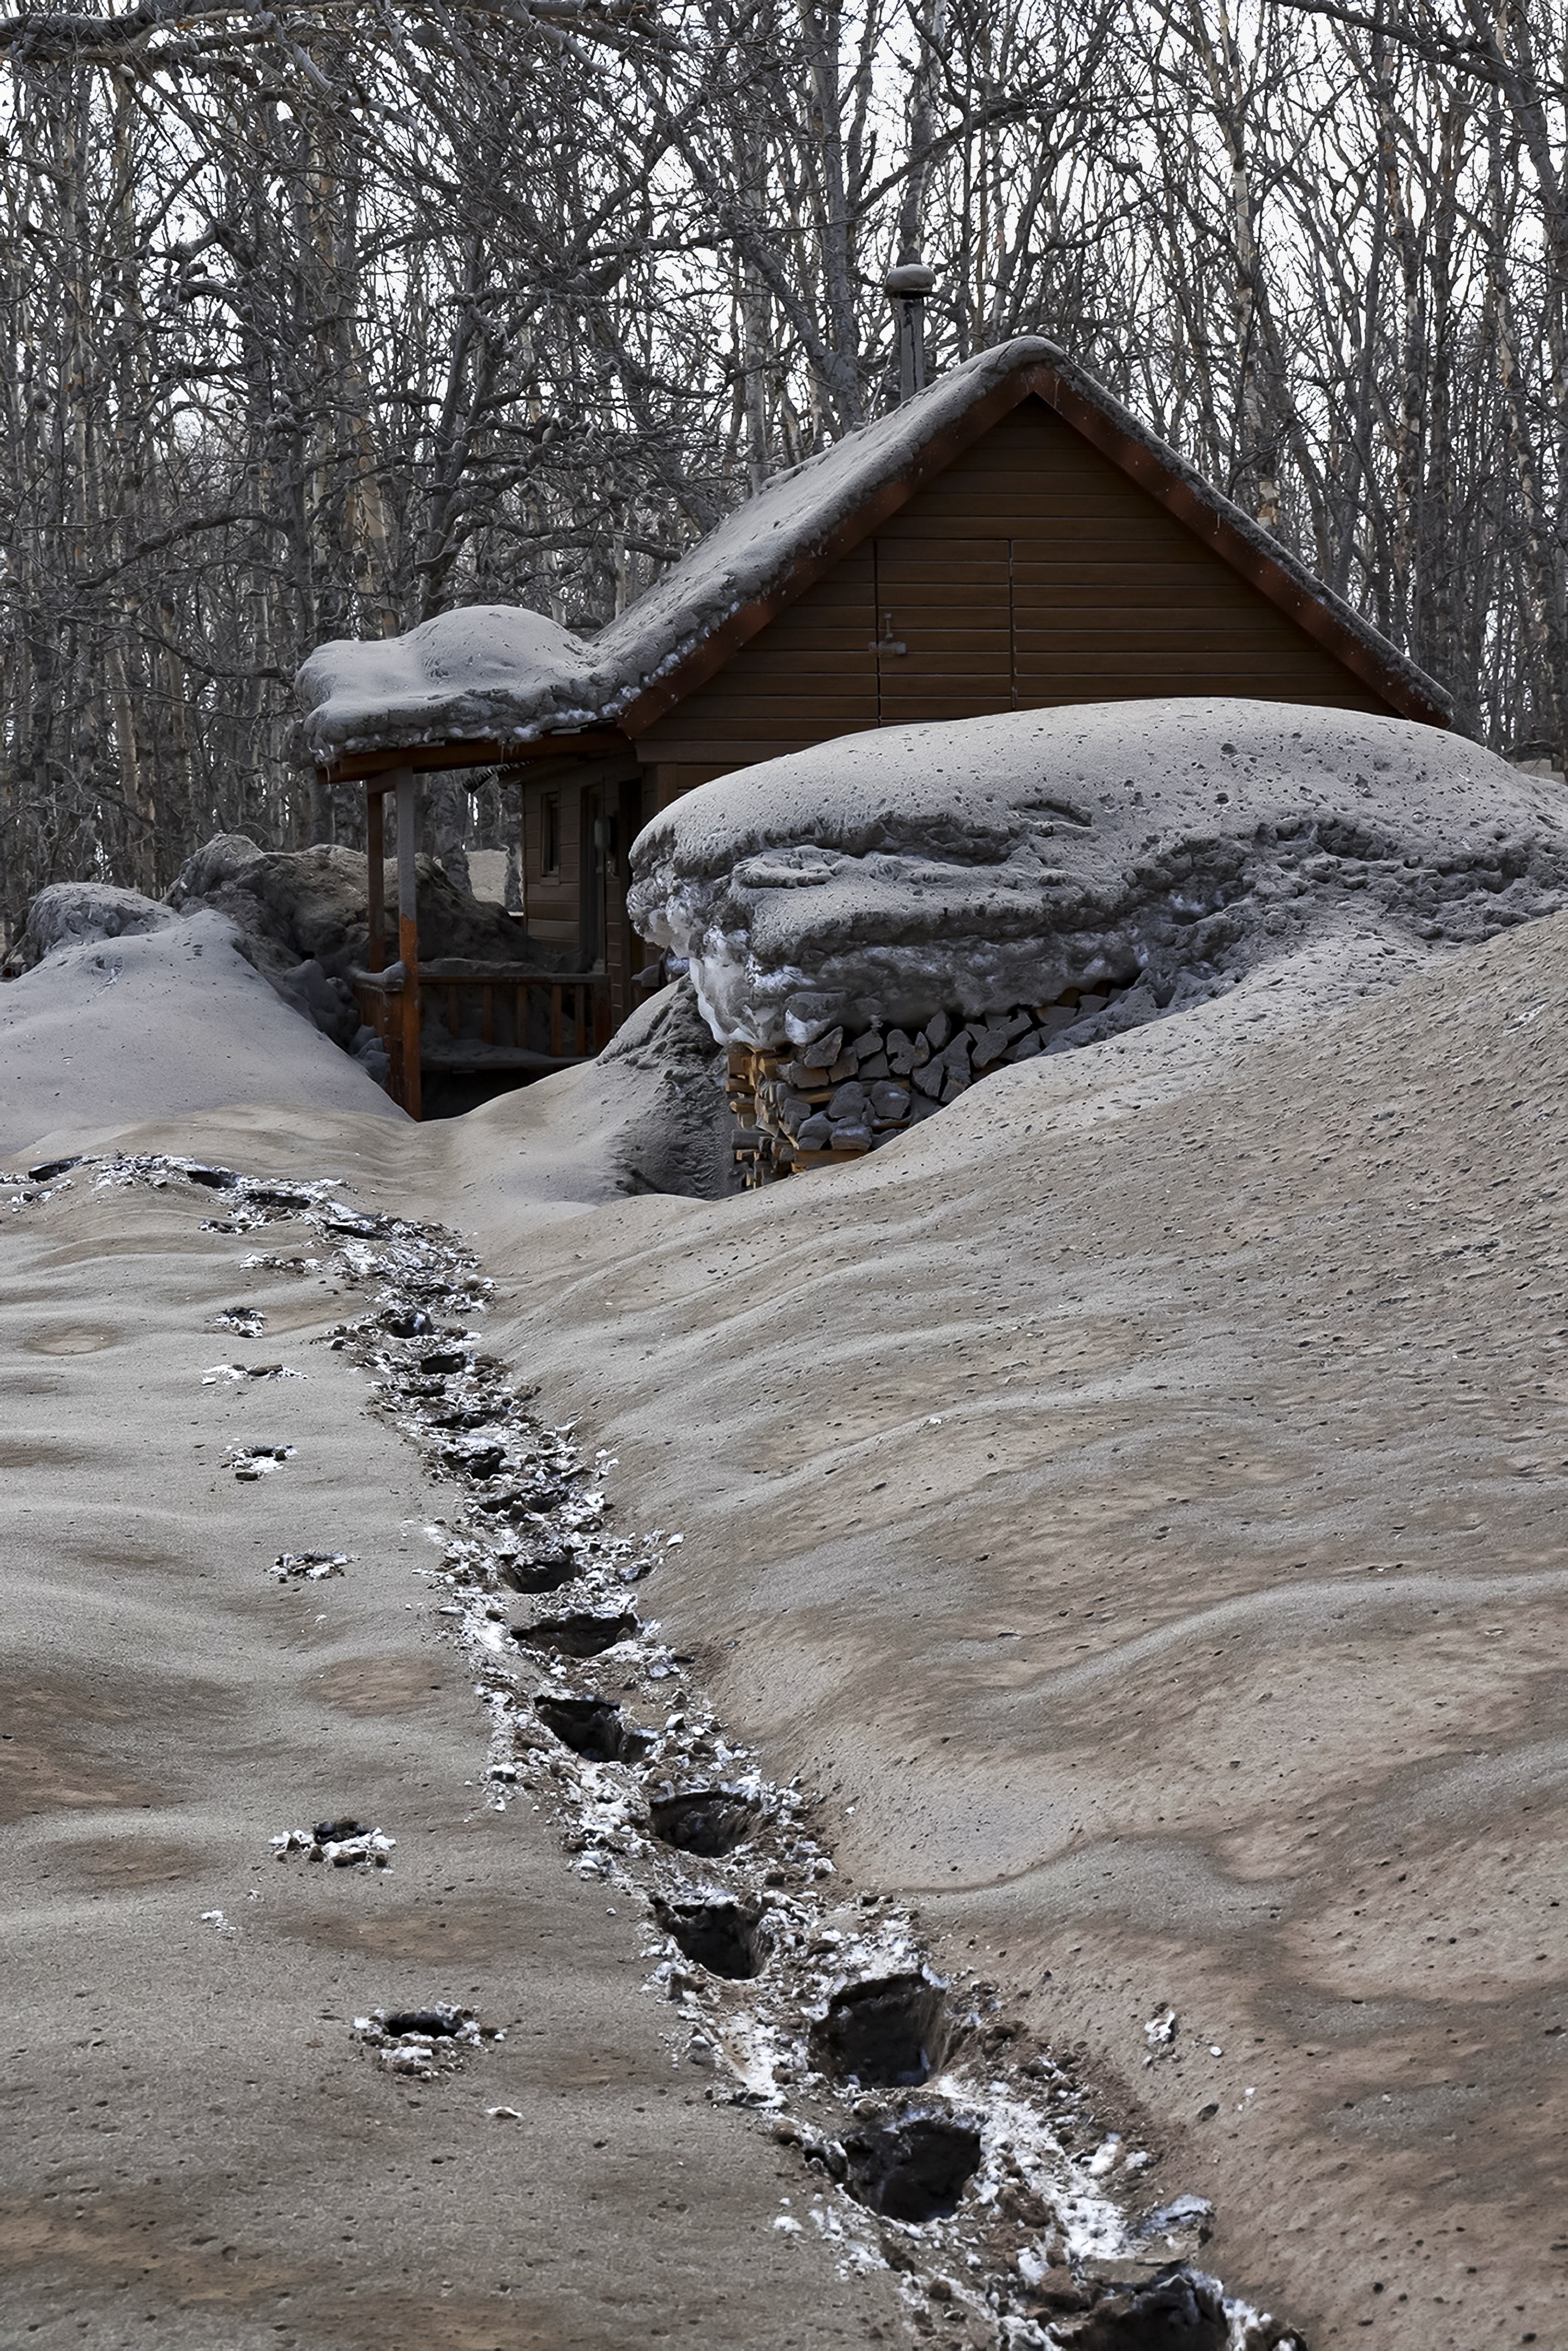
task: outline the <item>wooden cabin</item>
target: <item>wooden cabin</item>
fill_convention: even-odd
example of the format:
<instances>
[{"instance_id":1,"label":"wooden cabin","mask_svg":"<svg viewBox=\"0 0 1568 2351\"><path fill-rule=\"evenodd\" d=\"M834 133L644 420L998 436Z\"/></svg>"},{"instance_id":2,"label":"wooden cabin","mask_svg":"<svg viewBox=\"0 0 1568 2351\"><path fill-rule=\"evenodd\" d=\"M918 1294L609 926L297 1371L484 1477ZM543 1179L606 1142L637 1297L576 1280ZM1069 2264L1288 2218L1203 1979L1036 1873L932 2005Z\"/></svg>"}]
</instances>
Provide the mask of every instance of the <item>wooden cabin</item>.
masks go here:
<instances>
[{"instance_id":1,"label":"wooden cabin","mask_svg":"<svg viewBox=\"0 0 1568 2351\"><path fill-rule=\"evenodd\" d=\"M306 735L335 777L363 778L378 813L382 793L436 767L503 764L520 776L527 926L572 964L593 1018L575 1037L594 1050L635 1005L645 953L624 914L627 850L643 823L678 795L734 768L857 730L1053 705L1218 694L1359 709L1447 727L1451 705L1437 685L1054 346L1030 337L977 356L879 421L763 487L598 637L523 662L448 698L436 639L478 615L450 614L401 643L431 637L417 690L367 715L353 657L384 648L324 647L301 677L317 700ZM423 1016L406 1002L388 1028L413 1040Z\"/></svg>"}]
</instances>

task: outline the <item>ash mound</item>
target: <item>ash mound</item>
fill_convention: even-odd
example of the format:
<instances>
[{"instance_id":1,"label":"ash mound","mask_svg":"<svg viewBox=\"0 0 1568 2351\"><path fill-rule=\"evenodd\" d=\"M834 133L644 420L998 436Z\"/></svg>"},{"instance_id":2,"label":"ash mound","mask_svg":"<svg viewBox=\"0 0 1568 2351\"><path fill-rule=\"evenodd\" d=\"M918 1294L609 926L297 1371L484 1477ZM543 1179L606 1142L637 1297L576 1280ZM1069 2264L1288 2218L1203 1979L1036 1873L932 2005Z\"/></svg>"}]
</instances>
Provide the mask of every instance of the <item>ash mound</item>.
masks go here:
<instances>
[{"instance_id":1,"label":"ash mound","mask_svg":"<svg viewBox=\"0 0 1568 2351\"><path fill-rule=\"evenodd\" d=\"M222 833L192 854L163 902L96 882L52 884L34 900L6 971L18 977L63 949L158 931L202 911L222 914L233 926L240 953L287 1004L332 1041L372 1067L384 1059L361 1020L349 976L366 963L369 932L367 858L363 852L329 844L290 852L266 852L245 835ZM479 901L434 858L422 853L415 862L421 963L459 973L472 964L506 964L545 969L568 967L568 952L535 940L500 907ZM398 956L395 879L389 866L382 961L390 966Z\"/></svg>"},{"instance_id":2,"label":"ash mound","mask_svg":"<svg viewBox=\"0 0 1568 2351\"><path fill-rule=\"evenodd\" d=\"M699 1010L690 983L684 978L657 992L632 1014L597 1058L495 1098L460 1120L476 1168L506 1170L502 1180L507 1197L538 1207L594 1204L649 1192L716 1200L737 1188L733 1131L724 1087L725 1060Z\"/></svg>"},{"instance_id":3,"label":"ash mound","mask_svg":"<svg viewBox=\"0 0 1568 2351\"><path fill-rule=\"evenodd\" d=\"M244 836L220 835L193 853L169 893L169 904L185 914L203 906L224 914L235 925L246 956L285 1000L346 1050L364 1050L364 1038L348 975L365 964L369 938L368 860L362 852L322 844L294 852L264 852ZM562 952L533 939L499 907L479 902L433 858L422 853L415 862L421 966L444 965L457 972L469 963L502 963L538 968L564 967ZM395 879L389 866L382 961L390 966L398 956Z\"/></svg>"},{"instance_id":4,"label":"ash mound","mask_svg":"<svg viewBox=\"0 0 1568 2351\"><path fill-rule=\"evenodd\" d=\"M724 1092L725 1061L703 1019L690 979L680 979L660 991L629 1018L598 1058L597 1070L624 1081L636 1108L612 1155L618 1188L627 1193L649 1191L709 1198L722 1197L734 1188L735 1170L732 1133Z\"/></svg>"},{"instance_id":5,"label":"ash mound","mask_svg":"<svg viewBox=\"0 0 1568 2351\"><path fill-rule=\"evenodd\" d=\"M107 939L146 935L166 926L175 919L167 906L131 890L97 882L67 882L48 885L34 898L28 907L25 925L6 962L5 977L16 977L54 952Z\"/></svg>"},{"instance_id":6,"label":"ash mound","mask_svg":"<svg viewBox=\"0 0 1568 2351\"><path fill-rule=\"evenodd\" d=\"M946 1009L969 1018L1105 984L1121 991L1093 1033L1108 1034L1211 997L1337 933L1383 931L1409 948L1470 943L1559 908L1568 882L1568 801L1545 780L1521 774L1479 745L1416 724L1356 713L1218 697L1085 705L895 728L840 739L742 770L691 792L645 828L632 847L630 912L642 933L688 964L700 1005L716 1038L766 1048L810 1040L836 1020L917 1026Z\"/></svg>"},{"instance_id":7,"label":"ash mound","mask_svg":"<svg viewBox=\"0 0 1568 2351\"><path fill-rule=\"evenodd\" d=\"M187 918L137 925L55 946L20 977L0 988L0 1100L6 1152L78 1151L125 1126L237 1106L287 1105L293 1113L402 1121L402 1114L374 1082L368 1068L304 1024L244 955L234 925L204 907Z\"/></svg>"}]
</instances>

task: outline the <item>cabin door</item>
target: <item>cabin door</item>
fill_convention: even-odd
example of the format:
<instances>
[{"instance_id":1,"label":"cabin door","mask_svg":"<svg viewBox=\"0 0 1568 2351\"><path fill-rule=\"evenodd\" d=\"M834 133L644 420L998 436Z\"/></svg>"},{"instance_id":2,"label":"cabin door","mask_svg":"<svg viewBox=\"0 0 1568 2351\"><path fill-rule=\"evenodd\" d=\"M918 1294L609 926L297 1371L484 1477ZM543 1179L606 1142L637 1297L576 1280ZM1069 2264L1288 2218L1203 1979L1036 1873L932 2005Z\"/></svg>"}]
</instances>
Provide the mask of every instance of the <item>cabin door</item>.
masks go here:
<instances>
[{"instance_id":1,"label":"cabin door","mask_svg":"<svg viewBox=\"0 0 1568 2351\"><path fill-rule=\"evenodd\" d=\"M883 726L961 718L1009 710L1014 706L1011 592L1011 544L1009 538L936 535L927 524L925 535L894 530L874 542L874 570L877 622L878 723Z\"/></svg>"}]
</instances>

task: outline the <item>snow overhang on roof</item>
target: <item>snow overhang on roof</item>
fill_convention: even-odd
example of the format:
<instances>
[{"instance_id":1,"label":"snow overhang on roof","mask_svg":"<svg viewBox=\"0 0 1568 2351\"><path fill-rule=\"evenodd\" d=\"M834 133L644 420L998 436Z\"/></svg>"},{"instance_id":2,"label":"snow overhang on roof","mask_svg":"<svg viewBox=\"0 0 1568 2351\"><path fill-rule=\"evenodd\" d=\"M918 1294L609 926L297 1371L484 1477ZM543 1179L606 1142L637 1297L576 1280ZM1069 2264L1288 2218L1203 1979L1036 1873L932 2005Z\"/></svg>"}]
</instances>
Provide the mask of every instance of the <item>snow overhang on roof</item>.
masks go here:
<instances>
[{"instance_id":1,"label":"snow overhang on roof","mask_svg":"<svg viewBox=\"0 0 1568 2351\"><path fill-rule=\"evenodd\" d=\"M469 606L440 616L401 637L378 641L336 640L317 649L298 673L306 746L317 762L331 766L367 754L466 744L500 752L618 725L632 736L712 673L747 638L1023 398L1036 393L1402 716L1448 726L1453 708L1444 691L1312 573L1283 545L1206 480L1051 342L1026 336L975 356L905 404L768 483L591 642L520 607Z\"/></svg>"}]
</instances>

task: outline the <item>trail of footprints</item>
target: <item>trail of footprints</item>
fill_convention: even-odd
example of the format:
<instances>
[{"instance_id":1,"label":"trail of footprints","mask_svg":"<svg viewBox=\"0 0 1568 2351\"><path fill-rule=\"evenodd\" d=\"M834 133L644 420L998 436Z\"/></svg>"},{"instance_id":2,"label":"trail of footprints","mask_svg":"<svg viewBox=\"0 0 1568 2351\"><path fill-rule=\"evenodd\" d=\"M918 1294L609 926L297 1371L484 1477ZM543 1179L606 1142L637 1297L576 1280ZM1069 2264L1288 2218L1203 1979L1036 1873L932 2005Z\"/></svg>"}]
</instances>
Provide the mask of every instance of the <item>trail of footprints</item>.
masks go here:
<instances>
[{"instance_id":1,"label":"trail of footprints","mask_svg":"<svg viewBox=\"0 0 1568 2351\"><path fill-rule=\"evenodd\" d=\"M803 2194L774 2225L816 2228L847 2267L896 2270L914 2328L982 2346L1130 2351L1306 2351L1298 2333L1231 2297L1191 2260L1207 2233L1208 2206L1192 2196L1138 2210L1139 2154L1111 2138L1082 2153L1088 2118L1071 2065L1029 2045L991 1983L950 1984L935 1970L906 1907L873 1893L841 1898L802 1785L771 1783L713 1715L684 1656L664 1642L638 1592L679 1539L612 1533L602 1481L612 1462L538 1419L471 1326L491 1290L476 1259L444 1228L353 1210L336 1184L267 1184L180 1158L138 1155L33 1169L13 1205L46 1198L75 1165L100 1188L189 1181L216 1195L208 1229L241 1236L284 1219L304 1220L320 1254L302 1260L255 1255L246 1264L308 1270L370 1292L369 1311L326 1334L369 1373L376 1405L460 1499L431 1532L443 1547L441 1609L490 1717L487 1799L498 1810L526 1801L549 1816L578 1871L643 1903L651 1989L672 2004L674 2061L700 2071L711 2099L747 2109L802 2157ZM360 2036L393 2070L435 2079L494 2035L469 2010L439 2001L427 2010L358 2019ZM280 1561L279 1575L342 1572L339 1554ZM241 1308L225 1320L258 1336L260 1319ZM319 1830L284 1843L330 1847Z\"/></svg>"}]
</instances>

